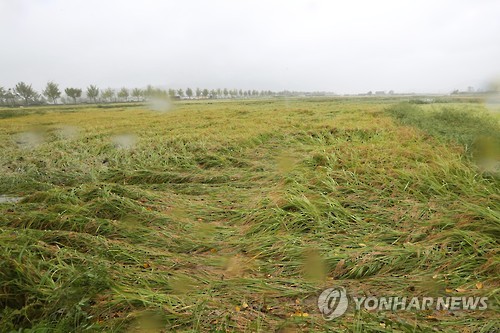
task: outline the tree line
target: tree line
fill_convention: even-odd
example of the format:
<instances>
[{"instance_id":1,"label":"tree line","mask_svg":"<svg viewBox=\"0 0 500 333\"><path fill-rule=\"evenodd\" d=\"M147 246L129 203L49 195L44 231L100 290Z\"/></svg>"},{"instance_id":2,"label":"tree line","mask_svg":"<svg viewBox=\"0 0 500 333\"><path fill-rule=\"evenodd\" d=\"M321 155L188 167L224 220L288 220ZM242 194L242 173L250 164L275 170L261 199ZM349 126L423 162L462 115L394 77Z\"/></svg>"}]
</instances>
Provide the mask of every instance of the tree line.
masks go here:
<instances>
[{"instance_id":1,"label":"tree line","mask_svg":"<svg viewBox=\"0 0 500 333\"><path fill-rule=\"evenodd\" d=\"M8 106L27 105L57 104L100 103L127 102L141 102L156 98L183 99L199 99L250 98L277 96L288 96L300 94L299 92L284 91L276 92L265 90L221 89L202 89L198 88L194 89L189 88L183 89L161 89L148 85L145 89L137 88L130 89L124 87L117 90L110 88L101 89L94 85L90 85L84 90L80 88L70 87L66 87L63 91L57 83L50 81L41 92L37 92L31 85L24 82L17 83L14 88L7 89L0 86L0 104Z\"/></svg>"}]
</instances>

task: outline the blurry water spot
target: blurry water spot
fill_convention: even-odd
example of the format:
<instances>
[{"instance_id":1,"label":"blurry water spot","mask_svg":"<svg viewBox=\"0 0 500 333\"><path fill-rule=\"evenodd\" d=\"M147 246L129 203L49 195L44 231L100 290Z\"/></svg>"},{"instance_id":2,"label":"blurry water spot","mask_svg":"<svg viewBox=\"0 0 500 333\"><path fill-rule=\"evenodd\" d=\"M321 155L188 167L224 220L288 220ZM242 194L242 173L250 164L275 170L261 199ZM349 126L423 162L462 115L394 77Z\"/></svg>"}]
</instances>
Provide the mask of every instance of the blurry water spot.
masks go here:
<instances>
[{"instance_id":1,"label":"blurry water spot","mask_svg":"<svg viewBox=\"0 0 500 333\"><path fill-rule=\"evenodd\" d=\"M126 215L119 220L119 226L129 231L134 230L138 230L136 229L140 228L140 224L137 219L136 217L130 215Z\"/></svg>"},{"instance_id":2,"label":"blurry water spot","mask_svg":"<svg viewBox=\"0 0 500 333\"><path fill-rule=\"evenodd\" d=\"M121 135L116 135L111 138L111 139L113 143L116 148L125 149L131 149L135 147L137 140L137 136L133 134L119 134Z\"/></svg>"},{"instance_id":3,"label":"blurry water spot","mask_svg":"<svg viewBox=\"0 0 500 333\"><path fill-rule=\"evenodd\" d=\"M186 294L197 290L198 287L196 281L190 277L186 275L176 274L178 275L174 275L168 280L169 285L174 293L177 294Z\"/></svg>"},{"instance_id":4,"label":"blurry water spot","mask_svg":"<svg viewBox=\"0 0 500 333\"><path fill-rule=\"evenodd\" d=\"M234 278L235 277L245 277L246 273L254 269L254 262L253 258L246 258L239 255L234 255L236 256L226 257L225 270L223 274L226 277Z\"/></svg>"},{"instance_id":5,"label":"blurry water spot","mask_svg":"<svg viewBox=\"0 0 500 333\"><path fill-rule=\"evenodd\" d=\"M198 223L192 231L193 235L194 236L198 239L200 239L211 238L216 232L216 226L212 224L204 223Z\"/></svg>"},{"instance_id":6,"label":"blurry water spot","mask_svg":"<svg viewBox=\"0 0 500 333\"><path fill-rule=\"evenodd\" d=\"M167 112L171 110L172 109L172 105L169 99L167 98L153 98L148 101L148 108L153 111L162 112Z\"/></svg>"},{"instance_id":7,"label":"blurry water spot","mask_svg":"<svg viewBox=\"0 0 500 333\"><path fill-rule=\"evenodd\" d=\"M4 195L0 195L0 204L3 203L16 203L22 200L23 199L22 197L12 196Z\"/></svg>"},{"instance_id":8,"label":"blurry water spot","mask_svg":"<svg viewBox=\"0 0 500 333\"><path fill-rule=\"evenodd\" d=\"M45 142L45 138L44 134L39 131L31 131L27 132L23 132L16 135L15 139L14 139L17 145L21 148L27 149L31 149L35 148Z\"/></svg>"},{"instance_id":9,"label":"blurry water spot","mask_svg":"<svg viewBox=\"0 0 500 333\"><path fill-rule=\"evenodd\" d=\"M75 138L78 136L79 132L79 128L75 126L71 126L67 125L69 126L63 126L57 129L56 131L56 135L62 139L70 140Z\"/></svg>"},{"instance_id":10,"label":"blurry water spot","mask_svg":"<svg viewBox=\"0 0 500 333\"><path fill-rule=\"evenodd\" d=\"M189 216L187 213L187 211L179 207L175 206L169 209L170 215L174 218L178 220L184 220L190 217Z\"/></svg>"},{"instance_id":11,"label":"blurry water spot","mask_svg":"<svg viewBox=\"0 0 500 333\"><path fill-rule=\"evenodd\" d=\"M167 320L166 314L162 311L150 310L149 309L142 312L132 314L130 317L132 319L130 323L130 327L126 332L141 332L145 333L162 332L166 332L162 329L167 325L168 318Z\"/></svg>"},{"instance_id":12,"label":"blurry water spot","mask_svg":"<svg viewBox=\"0 0 500 333\"><path fill-rule=\"evenodd\" d=\"M297 162L292 155L282 154L277 157L277 165L279 172L285 174L293 170Z\"/></svg>"},{"instance_id":13,"label":"blurry water spot","mask_svg":"<svg viewBox=\"0 0 500 333\"><path fill-rule=\"evenodd\" d=\"M326 279L327 272L325 260L323 258L320 254L318 250L314 249L306 249L304 253L303 264L303 268L305 277L312 282L316 282L320 283Z\"/></svg>"},{"instance_id":14,"label":"blurry water spot","mask_svg":"<svg viewBox=\"0 0 500 333\"><path fill-rule=\"evenodd\" d=\"M482 171L488 173L492 173L496 174L500 173L500 138L497 136L484 136L477 139L474 144L474 158L477 164Z\"/></svg>"},{"instance_id":15,"label":"blurry water spot","mask_svg":"<svg viewBox=\"0 0 500 333\"><path fill-rule=\"evenodd\" d=\"M500 92L495 92L497 93L492 93L487 96L485 102L486 107L490 110L493 111L500 112Z\"/></svg>"},{"instance_id":16,"label":"blurry water spot","mask_svg":"<svg viewBox=\"0 0 500 333\"><path fill-rule=\"evenodd\" d=\"M485 158L487 159L482 159L477 162L481 171L487 173L496 174L500 174L500 161L495 159L489 159Z\"/></svg>"}]
</instances>

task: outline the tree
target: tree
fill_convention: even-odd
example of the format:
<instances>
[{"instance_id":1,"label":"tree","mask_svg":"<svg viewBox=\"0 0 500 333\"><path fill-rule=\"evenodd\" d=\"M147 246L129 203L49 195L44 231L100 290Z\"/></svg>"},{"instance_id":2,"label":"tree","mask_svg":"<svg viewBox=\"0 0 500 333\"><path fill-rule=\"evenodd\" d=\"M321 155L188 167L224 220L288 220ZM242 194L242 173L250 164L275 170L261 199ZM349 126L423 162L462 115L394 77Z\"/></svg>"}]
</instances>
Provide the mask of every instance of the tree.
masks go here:
<instances>
[{"instance_id":1,"label":"tree","mask_svg":"<svg viewBox=\"0 0 500 333\"><path fill-rule=\"evenodd\" d=\"M25 103L25 104L29 105L30 100L34 101L38 96L38 93L32 88L31 84L29 85L23 82L19 82L15 87L14 92L24 99Z\"/></svg>"},{"instance_id":2,"label":"tree","mask_svg":"<svg viewBox=\"0 0 500 333\"><path fill-rule=\"evenodd\" d=\"M9 101L12 106L15 104L16 96L18 95L13 89L9 88L5 93L4 97L6 102L9 103Z\"/></svg>"},{"instance_id":3,"label":"tree","mask_svg":"<svg viewBox=\"0 0 500 333\"><path fill-rule=\"evenodd\" d=\"M210 98L217 98L217 90L213 89L211 90L210 91Z\"/></svg>"},{"instance_id":4,"label":"tree","mask_svg":"<svg viewBox=\"0 0 500 333\"><path fill-rule=\"evenodd\" d=\"M152 85L148 85L144 91L143 92L144 97L147 99L156 98L156 99L160 99L167 98L168 96L168 92L165 90L158 88L153 87Z\"/></svg>"},{"instance_id":5,"label":"tree","mask_svg":"<svg viewBox=\"0 0 500 333\"><path fill-rule=\"evenodd\" d=\"M186 90L186 94L190 99L193 95L193 90L191 88L187 88Z\"/></svg>"},{"instance_id":6,"label":"tree","mask_svg":"<svg viewBox=\"0 0 500 333\"><path fill-rule=\"evenodd\" d=\"M200 88L196 88L196 95L199 99L200 95L201 97L202 91Z\"/></svg>"},{"instance_id":7,"label":"tree","mask_svg":"<svg viewBox=\"0 0 500 333\"><path fill-rule=\"evenodd\" d=\"M138 88L134 88L132 91L132 95L136 101L139 101L143 96L143 92L142 90Z\"/></svg>"},{"instance_id":8,"label":"tree","mask_svg":"<svg viewBox=\"0 0 500 333\"><path fill-rule=\"evenodd\" d=\"M176 91L173 89L168 89L168 94L170 98L175 98L176 94Z\"/></svg>"},{"instance_id":9,"label":"tree","mask_svg":"<svg viewBox=\"0 0 500 333\"><path fill-rule=\"evenodd\" d=\"M2 87L0 87L0 103L3 104L6 102L7 98L7 91Z\"/></svg>"},{"instance_id":10,"label":"tree","mask_svg":"<svg viewBox=\"0 0 500 333\"><path fill-rule=\"evenodd\" d=\"M178 88L177 93L179 97L183 97L184 96L184 92L182 88L180 89L179 90Z\"/></svg>"},{"instance_id":11,"label":"tree","mask_svg":"<svg viewBox=\"0 0 500 333\"><path fill-rule=\"evenodd\" d=\"M149 98L150 98L154 97L155 93L155 89L152 85L148 85L144 91L144 97Z\"/></svg>"},{"instance_id":12,"label":"tree","mask_svg":"<svg viewBox=\"0 0 500 333\"><path fill-rule=\"evenodd\" d=\"M122 99L126 101L129 96L129 92L127 88L124 87L119 90L121 91L119 91L117 96Z\"/></svg>"},{"instance_id":13,"label":"tree","mask_svg":"<svg viewBox=\"0 0 500 333\"><path fill-rule=\"evenodd\" d=\"M90 85L87 89L86 93L88 98L94 102L95 103L99 94L99 88L98 88L94 85Z\"/></svg>"},{"instance_id":14,"label":"tree","mask_svg":"<svg viewBox=\"0 0 500 333\"><path fill-rule=\"evenodd\" d=\"M58 98L60 98L61 94L61 90L60 92L59 87L56 83L52 82L48 82L45 89L42 92L43 95L52 101L53 104L56 104Z\"/></svg>"},{"instance_id":15,"label":"tree","mask_svg":"<svg viewBox=\"0 0 500 333\"><path fill-rule=\"evenodd\" d=\"M112 98L114 97L115 93L115 91L111 88L106 88L101 94L101 96L105 101L112 102Z\"/></svg>"},{"instance_id":16,"label":"tree","mask_svg":"<svg viewBox=\"0 0 500 333\"><path fill-rule=\"evenodd\" d=\"M206 89L203 89L202 93L205 98L209 95L209 93L208 89L204 88Z\"/></svg>"},{"instance_id":17,"label":"tree","mask_svg":"<svg viewBox=\"0 0 500 333\"><path fill-rule=\"evenodd\" d=\"M226 88L224 88L223 93L225 97L227 97L229 93L228 89Z\"/></svg>"},{"instance_id":18,"label":"tree","mask_svg":"<svg viewBox=\"0 0 500 333\"><path fill-rule=\"evenodd\" d=\"M66 88L65 91L66 95L71 98L73 99L73 103L76 104L76 99L81 97L82 91L82 89L74 88Z\"/></svg>"}]
</instances>

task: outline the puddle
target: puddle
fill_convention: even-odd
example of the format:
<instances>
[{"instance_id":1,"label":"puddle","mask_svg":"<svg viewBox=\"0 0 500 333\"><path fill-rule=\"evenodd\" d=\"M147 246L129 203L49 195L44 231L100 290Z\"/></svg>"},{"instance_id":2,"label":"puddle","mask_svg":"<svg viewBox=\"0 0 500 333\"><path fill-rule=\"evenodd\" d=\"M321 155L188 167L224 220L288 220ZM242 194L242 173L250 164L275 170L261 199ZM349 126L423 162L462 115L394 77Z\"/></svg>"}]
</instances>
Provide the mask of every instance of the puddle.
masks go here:
<instances>
[{"instance_id":1,"label":"puddle","mask_svg":"<svg viewBox=\"0 0 500 333\"><path fill-rule=\"evenodd\" d=\"M24 198L22 197L12 196L4 195L0 195L0 204L5 203L16 203L22 200Z\"/></svg>"}]
</instances>

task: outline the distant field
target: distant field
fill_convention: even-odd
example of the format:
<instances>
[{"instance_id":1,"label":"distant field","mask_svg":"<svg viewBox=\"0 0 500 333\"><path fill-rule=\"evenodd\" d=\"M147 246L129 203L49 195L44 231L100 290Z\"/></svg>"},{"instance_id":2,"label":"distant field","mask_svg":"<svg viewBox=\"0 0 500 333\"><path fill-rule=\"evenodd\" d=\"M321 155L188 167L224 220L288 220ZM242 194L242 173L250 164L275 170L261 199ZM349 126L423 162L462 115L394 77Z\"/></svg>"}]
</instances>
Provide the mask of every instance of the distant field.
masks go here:
<instances>
[{"instance_id":1,"label":"distant field","mask_svg":"<svg viewBox=\"0 0 500 333\"><path fill-rule=\"evenodd\" d=\"M402 103L395 99L328 99L312 98L233 101L178 101L169 112L155 112L142 105L78 106L0 109L0 332L37 332L227 332L493 332L499 328L498 300L500 263L500 180L498 170L499 116L490 114L479 101L447 101L443 103ZM490 309L483 311L408 311L388 312L352 311L330 322L323 319L315 303L323 288L343 285L350 294L362 296L488 296Z\"/></svg>"}]
</instances>

